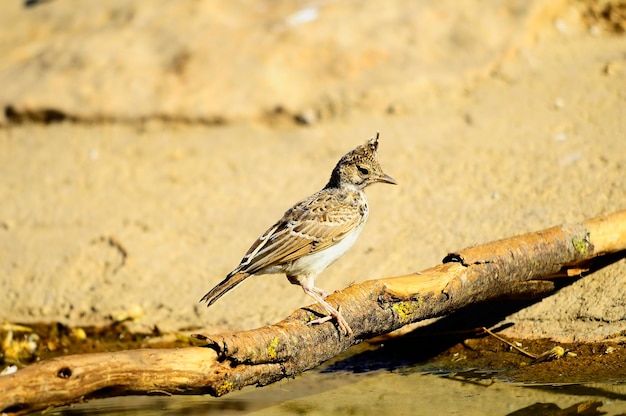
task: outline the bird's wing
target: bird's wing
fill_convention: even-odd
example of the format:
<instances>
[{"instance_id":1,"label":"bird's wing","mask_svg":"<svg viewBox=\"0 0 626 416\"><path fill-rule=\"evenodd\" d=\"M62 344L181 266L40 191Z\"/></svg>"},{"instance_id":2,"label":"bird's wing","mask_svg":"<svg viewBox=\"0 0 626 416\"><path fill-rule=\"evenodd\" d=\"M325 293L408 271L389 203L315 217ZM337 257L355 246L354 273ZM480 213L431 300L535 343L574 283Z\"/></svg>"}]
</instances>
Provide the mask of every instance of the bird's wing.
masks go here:
<instances>
[{"instance_id":1,"label":"bird's wing","mask_svg":"<svg viewBox=\"0 0 626 416\"><path fill-rule=\"evenodd\" d=\"M322 250L341 240L358 226L364 218L365 202L360 195L346 194L339 198L324 191L320 191L299 203L288 211L280 220L266 231L252 246L242 260L236 271L253 274L266 267L288 263L308 254Z\"/></svg>"}]
</instances>

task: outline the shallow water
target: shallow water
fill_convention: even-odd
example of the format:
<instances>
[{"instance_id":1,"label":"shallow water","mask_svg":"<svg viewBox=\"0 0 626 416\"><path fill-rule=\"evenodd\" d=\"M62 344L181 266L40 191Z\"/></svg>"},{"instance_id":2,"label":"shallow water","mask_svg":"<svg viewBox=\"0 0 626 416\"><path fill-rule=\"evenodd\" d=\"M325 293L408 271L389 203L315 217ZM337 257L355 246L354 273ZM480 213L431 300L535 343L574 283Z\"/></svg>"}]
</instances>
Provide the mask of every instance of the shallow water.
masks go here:
<instances>
[{"instance_id":1,"label":"shallow water","mask_svg":"<svg viewBox=\"0 0 626 416\"><path fill-rule=\"evenodd\" d=\"M47 412L47 415L196 415L218 414L223 415L358 415L381 414L406 415L555 415L562 414L559 409L577 410L571 414L578 414L583 406L588 406L587 415L605 414L614 415L626 413L626 383L610 383L546 385L518 384L495 380L485 374L470 378L453 375L431 374L381 370L359 374L343 372L326 372L315 370L291 380L285 380L263 388L249 387L221 398L206 396L133 396L96 400Z\"/></svg>"}]
</instances>

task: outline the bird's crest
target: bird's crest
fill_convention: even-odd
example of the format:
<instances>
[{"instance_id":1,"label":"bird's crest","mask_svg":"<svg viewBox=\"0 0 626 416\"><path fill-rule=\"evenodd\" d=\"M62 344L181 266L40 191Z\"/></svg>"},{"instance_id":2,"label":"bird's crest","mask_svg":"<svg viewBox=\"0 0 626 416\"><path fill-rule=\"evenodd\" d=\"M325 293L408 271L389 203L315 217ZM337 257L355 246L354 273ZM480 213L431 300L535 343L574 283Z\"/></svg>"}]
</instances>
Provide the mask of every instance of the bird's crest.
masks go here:
<instances>
[{"instance_id":1,"label":"bird's crest","mask_svg":"<svg viewBox=\"0 0 626 416\"><path fill-rule=\"evenodd\" d=\"M377 160L377 151L379 140L379 132L377 131L376 137L369 139L365 144L357 146L356 148L344 156L342 159L346 160L350 159L359 160Z\"/></svg>"}]
</instances>

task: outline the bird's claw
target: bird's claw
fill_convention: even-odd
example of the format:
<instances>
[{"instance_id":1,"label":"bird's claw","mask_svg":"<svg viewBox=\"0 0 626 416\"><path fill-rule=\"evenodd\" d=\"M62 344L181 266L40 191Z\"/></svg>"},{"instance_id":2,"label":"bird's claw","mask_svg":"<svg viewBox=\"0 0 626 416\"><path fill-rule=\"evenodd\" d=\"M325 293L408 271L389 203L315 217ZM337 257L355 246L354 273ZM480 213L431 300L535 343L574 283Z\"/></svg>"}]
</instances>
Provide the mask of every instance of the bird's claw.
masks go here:
<instances>
[{"instance_id":1,"label":"bird's claw","mask_svg":"<svg viewBox=\"0 0 626 416\"><path fill-rule=\"evenodd\" d=\"M308 322L307 325L320 324L327 322L334 319L337 323L340 329L347 335L351 335L354 333L350 327L347 322L343 317L340 312L341 306L339 306L336 310L328 311L329 315L313 320Z\"/></svg>"}]
</instances>

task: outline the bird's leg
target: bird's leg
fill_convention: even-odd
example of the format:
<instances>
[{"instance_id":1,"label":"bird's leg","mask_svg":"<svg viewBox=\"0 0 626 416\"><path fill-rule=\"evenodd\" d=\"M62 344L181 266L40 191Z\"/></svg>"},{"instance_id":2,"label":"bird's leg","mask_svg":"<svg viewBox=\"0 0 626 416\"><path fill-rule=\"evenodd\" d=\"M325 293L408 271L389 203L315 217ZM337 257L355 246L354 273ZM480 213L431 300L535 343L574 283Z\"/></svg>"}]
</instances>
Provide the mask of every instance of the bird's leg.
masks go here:
<instances>
[{"instance_id":1,"label":"bird's leg","mask_svg":"<svg viewBox=\"0 0 626 416\"><path fill-rule=\"evenodd\" d=\"M312 321L308 324L320 324L326 322L331 319L335 319L340 329L345 333L352 336L353 331L341 314L339 310L332 307L329 303L324 300L326 293L322 290L313 286L315 275L305 275L303 276L288 276L289 282L300 285L305 293L315 299L325 310L329 315Z\"/></svg>"},{"instance_id":2,"label":"bird's leg","mask_svg":"<svg viewBox=\"0 0 626 416\"><path fill-rule=\"evenodd\" d=\"M329 295L329 294L322 289L315 287L311 287L311 290L318 294L320 296L324 299Z\"/></svg>"},{"instance_id":3,"label":"bird's leg","mask_svg":"<svg viewBox=\"0 0 626 416\"><path fill-rule=\"evenodd\" d=\"M348 324L341 314L339 310L334 308L327 302L315 291L309 288L303 287L304 292L315 299L326 311L329 315L309 322L309 324L320 324L325 322L331 319L335 319L339 327L344 333L348 335L352 335L353 331Z\"/></svg>"}]
</instances>

